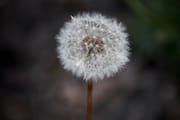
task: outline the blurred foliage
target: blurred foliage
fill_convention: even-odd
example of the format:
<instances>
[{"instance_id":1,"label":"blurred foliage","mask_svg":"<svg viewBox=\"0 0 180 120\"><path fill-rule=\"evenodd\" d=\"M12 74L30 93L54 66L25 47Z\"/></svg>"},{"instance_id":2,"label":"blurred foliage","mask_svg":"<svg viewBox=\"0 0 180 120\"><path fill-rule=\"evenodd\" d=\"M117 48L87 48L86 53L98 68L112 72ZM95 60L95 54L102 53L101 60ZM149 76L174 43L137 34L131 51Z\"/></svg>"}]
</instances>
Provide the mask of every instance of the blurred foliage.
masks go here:
<instances>
[{"instance_id":1,"label":"blurred foliage","mask_svg":"<svg viewBox=\"0 0 180 120\"><path fill-rule=\"evenodd\" d=\"M169 59L176 62L180 60L180 35L179 37L180 29L180 1L178 0L127 0L128 6L132 9L135 14L135 17L132 17L132 23L130 26L132 33L130 33L130 37L131 37L134 43L133 44L133 49L141 53L149 55L155 54L160 55L160 54L167 57Z\"/></svg>"}]
</instances>

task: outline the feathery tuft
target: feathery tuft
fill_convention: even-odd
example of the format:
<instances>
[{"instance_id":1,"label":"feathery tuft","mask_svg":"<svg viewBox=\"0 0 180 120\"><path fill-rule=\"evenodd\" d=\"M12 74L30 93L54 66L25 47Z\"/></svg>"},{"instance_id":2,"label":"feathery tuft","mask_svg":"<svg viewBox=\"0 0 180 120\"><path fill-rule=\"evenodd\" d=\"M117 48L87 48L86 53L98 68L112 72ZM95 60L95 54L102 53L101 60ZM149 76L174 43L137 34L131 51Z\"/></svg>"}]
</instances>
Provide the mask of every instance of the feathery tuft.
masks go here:
<instances>
[{"instance_id":1,"label":"feathery tuft","mask_svg":"<svg viewBox=\"0 0 180 120\"><path fill-rule=\"evenodd\" d=\"M74 17L72 15L70 21L66 23L57 36L58 46L57 50L61 61L65 69L71 71L75 75L79 77L83 77L85 81L86 80L96 80L111 76L119 70L123 68L125 64L130 60L128 59L129 53L129 44L127 38L128 34L125 32L125 28L122 23L118 23L115 19L108 18L96 13L92 14L88 14L84 13L85 14L78 15Z\"/></svg>"}]
</instances>

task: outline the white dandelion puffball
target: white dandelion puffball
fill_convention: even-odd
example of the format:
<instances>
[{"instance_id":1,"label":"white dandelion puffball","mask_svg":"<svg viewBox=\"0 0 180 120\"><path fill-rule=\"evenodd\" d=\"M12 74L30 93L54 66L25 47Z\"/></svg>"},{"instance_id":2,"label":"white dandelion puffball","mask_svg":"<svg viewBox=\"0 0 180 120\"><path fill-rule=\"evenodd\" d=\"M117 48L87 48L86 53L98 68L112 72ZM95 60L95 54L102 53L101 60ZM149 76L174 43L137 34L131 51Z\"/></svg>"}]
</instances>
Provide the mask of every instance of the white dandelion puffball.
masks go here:
<instances>
[{"instance_id":1,"label":"white dandelion puffball","mask_svg":"<svg viewBox=\"0 0 180 120\"><path fill-rule=\"evenodd\" d=\"M114 19L108 18L97 13L91 14L87 14L85 13L80 15L73 17L72 16L70 21L66 23L57 36L58 45L57 49L59 57L65 69L72 72L75 75L79 77L83 77L85 81L90 80L94 80L103 79L104 77L108 77L112 75L117 72L124 67L124 65L130 60L128 59L129 53L129 44L127 40L128 35L125 31L125 27L120 23L119 23Z\"/></svg>"}]
</instances>

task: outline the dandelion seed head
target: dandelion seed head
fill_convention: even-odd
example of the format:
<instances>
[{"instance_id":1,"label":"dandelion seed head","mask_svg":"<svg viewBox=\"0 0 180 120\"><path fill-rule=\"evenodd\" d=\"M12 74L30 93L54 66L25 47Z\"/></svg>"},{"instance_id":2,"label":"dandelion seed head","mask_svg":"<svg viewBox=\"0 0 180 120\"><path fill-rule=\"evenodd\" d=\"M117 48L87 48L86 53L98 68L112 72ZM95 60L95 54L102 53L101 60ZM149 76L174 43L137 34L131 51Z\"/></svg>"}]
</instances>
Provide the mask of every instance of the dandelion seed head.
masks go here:
<instances>
[{"instance_id":1,"label":"dandelion seed head","mask_svg":"<svg viewBox=\"0 0 180 120\"><path fill-rule=\"evenodd\" d=\"M128 59L129 53L129 44L127 38L128 34L125 32L125 28L122 23L118 23L115 19L108 18L99 14L89 14L83 13L85 14L78 15L74 17L71 16L71 20L64 25L60 32L57 36L58 45L57 49L59 57L65 69L71 71L75 75L79 77L83 77L84 80L95 80L102 79L105 77L109 77L123 68L125 64L130 60Z\"/></svg>"}]
</instances>

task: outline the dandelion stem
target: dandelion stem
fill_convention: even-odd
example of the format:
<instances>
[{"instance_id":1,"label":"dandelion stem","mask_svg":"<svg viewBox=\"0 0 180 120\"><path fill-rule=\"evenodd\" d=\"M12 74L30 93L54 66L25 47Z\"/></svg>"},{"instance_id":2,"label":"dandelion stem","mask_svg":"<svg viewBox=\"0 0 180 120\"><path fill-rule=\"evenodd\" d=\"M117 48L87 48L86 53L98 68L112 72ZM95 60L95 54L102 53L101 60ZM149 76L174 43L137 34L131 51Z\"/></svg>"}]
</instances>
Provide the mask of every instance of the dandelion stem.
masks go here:
<instances>
[{"instance_id":1,"label":"dandelion stem","mask_svg":"<svg viewBox=\"0 0 180 120\"><path fill-rule=\"evenodd\" d=\"M88 80L87 83L87 88L88 86L87 91L87 115L86 118L87 116L86 120L92 120L92 99L93 85L93 81L92 80Z\"/></svg>"}]
</instances>

